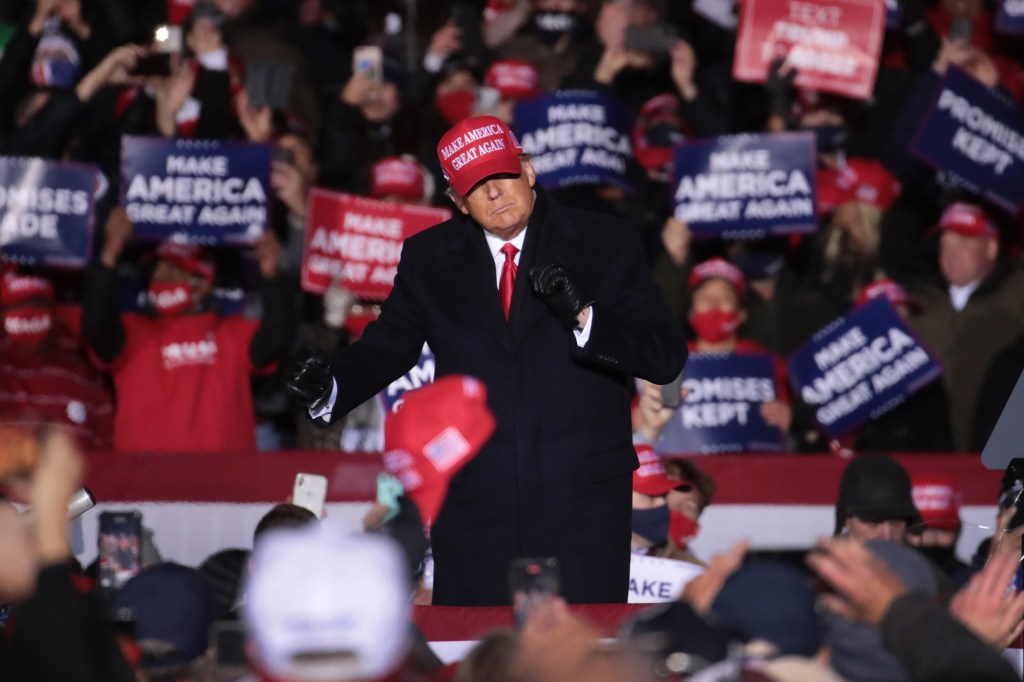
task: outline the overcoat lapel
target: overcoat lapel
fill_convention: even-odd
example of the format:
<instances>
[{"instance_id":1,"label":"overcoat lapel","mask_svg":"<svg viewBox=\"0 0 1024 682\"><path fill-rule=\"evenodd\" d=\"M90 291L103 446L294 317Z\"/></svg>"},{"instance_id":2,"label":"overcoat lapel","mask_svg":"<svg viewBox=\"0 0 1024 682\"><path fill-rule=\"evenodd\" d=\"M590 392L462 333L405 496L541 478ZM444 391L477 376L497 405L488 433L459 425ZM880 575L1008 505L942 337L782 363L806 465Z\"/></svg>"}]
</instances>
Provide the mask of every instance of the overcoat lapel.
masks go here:
<instances>
[{"instance_id":1,"label":"overcoat lapel","mask_svg":"<svg viewBox=\"0 0 1024 682\"><path fill-rule=\"evenodd\" d=\"M577 231L557 204L552 203L544 190L537 188L537 198L526 236L515 285L512 303L511 323L515 346L521 344L542 316L551 314L542 300L533 293L529 278L531 267L555 263L564 265L572 274L572 265L577 255Z\"/></svg>"},{"instance_id":2,"label":"overcoat lapel","mask_svg":"<svg viewBox=\"0 0 1024 682\"><path fill-rule=\"evenodd\" d=\"M493 260L480 227L468 218L463 218L464 230L454 239L449 247L452 258L450 265L453 278L453 285L472 310L477 318L499 342L509 355L514 351L511 330L504 316L496 284ZM517 287L521 278L517 277Z\"/></svg>"}]
</instances>

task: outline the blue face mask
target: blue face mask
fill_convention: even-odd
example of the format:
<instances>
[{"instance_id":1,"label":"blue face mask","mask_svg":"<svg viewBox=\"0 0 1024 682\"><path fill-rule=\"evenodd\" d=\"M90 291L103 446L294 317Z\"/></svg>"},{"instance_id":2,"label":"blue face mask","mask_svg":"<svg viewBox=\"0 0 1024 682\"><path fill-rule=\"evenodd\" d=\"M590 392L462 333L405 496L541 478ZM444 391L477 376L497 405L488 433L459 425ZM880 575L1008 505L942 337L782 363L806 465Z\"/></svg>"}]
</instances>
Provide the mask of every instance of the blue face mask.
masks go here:
<instances>
[{"instance_id":1,"label":"blue face mask","mask_svg":"<svg viewBox=\"0 0 1024 682\"><path fill-rule=\"evenodd\" d=\"M669 532L670 516L668 505L664 505L648 509L632 509L632 531L638 535L657 545L666 541Z\"/></svg>"},{"instance_id":2,"label":"blue face mask","mask_svg":"<svg viewBox=\"0 0 1024 682\"><path fill-rule=\"evenodd\" d=\"M848 136L847 130L844 126L836 125L822 125L820 126L813 126L803 129L808 132L812 132L815 136L818 153L831 153L840 150L844 146Z\"/></svg>"}]
</instances>

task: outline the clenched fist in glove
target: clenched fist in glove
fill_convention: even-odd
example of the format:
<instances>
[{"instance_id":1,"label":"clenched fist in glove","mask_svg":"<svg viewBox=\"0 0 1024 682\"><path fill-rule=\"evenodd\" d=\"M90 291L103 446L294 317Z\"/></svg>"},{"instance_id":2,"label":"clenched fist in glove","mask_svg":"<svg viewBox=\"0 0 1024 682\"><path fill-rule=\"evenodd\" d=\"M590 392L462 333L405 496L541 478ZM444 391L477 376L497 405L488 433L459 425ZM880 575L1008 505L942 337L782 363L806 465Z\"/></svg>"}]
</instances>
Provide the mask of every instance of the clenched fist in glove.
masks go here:
<instances>
[{"instance_id":1,"label":"clenched fist in glove","mask_svg":"<svg viewBox=\"0 0 1024 682\"><path fill-rule=\"evenodd\" d=\"M318 409L329 400L333 385L333 378L326 351L313 347L307 347L293 359L286 375L285 383L288 394L310 409Z\"/></svg>"},{"instance_id":2,"label":"clenched fist in glove","mask_svg":"<svg viewBox=\"0 0 1024 682\"><path fill-rule=\"evenodd\" d=\"M540 296L566 329L572 330L578 326L578 314L594 303L572 278L563 266L555 264L549 264L534 267L528 272L533 291Z\"/></svg>"}]
</instances>

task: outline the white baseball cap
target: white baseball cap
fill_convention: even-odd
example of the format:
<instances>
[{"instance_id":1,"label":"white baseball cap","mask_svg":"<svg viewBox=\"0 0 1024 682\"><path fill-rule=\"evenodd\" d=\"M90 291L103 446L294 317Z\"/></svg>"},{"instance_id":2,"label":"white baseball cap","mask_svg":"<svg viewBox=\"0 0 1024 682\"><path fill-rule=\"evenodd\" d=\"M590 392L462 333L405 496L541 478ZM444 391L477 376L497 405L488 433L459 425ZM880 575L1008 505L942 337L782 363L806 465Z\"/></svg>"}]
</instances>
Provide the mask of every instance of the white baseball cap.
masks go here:
<instances>
[{"instance_id":1,"label":"white baseball cap","mask_svg":"<svg viewBox=\"0 0 1024 682\"><path fill-rule=\"evenodd\" d=\"M390 538L376 535L345 535L323 526L269 532L256 548L242 615L255 648L256 663L269 675L299 682L335 682L376 679L391 673L401 662L411 646L410 584L400 550Z\"/></svg>"}]
</instances>

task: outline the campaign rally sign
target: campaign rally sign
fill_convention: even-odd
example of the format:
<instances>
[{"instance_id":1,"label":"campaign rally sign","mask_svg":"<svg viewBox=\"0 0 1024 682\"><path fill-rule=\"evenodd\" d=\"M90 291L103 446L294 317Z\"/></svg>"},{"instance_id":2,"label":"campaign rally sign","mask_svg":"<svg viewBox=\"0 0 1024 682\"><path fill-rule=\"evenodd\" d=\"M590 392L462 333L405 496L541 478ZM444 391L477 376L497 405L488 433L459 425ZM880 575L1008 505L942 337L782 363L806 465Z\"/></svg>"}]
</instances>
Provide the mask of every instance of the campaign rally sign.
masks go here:
<instances>
[{"instance_id":1,"label":"campaign rally sign","mask_svg":"<svg viewBox=\"0 0 1024 682\"><path fill-rule=\"evenodd\" d=\"M728 136L699 140L688 140L676 146L674 161L674 215L689 225L694 237L755 238L770 235L813 232L817 229L815 144L813 134L805 132Z\"/></svg>"},{"instance_id":2,"label":"campaign rally sign","mask_svg":"<svg viewBox=\"0 0 1024 682\"><path fill-rule=\"evenodd\" d=\"M910 151L930 165L951 175L957 183L976 194L983 196L1014 214L1024 202L1024 114L1016 105L991 91L965 72L950 67L944 80L937 98L910 145Z\"/></svg>"},{"instance_id":3,"label":"campaign rally sign","mask_svg":"<svg viewBox=\"0 0 1024 682\"><path fill-rule=\"evenodd\" d=\"M390 383L386 389L380 393L386 415L396 411L402 400L405 392L415 390L432 383L435 377L435 360L434 355L428 345L424 343L418 363L408 372L401 377Z\"/></svg>"},{"instance_id":4,"label":"campaign rally sign","mask_svg":"<svg viewBox=\"0 0 1024 682\"><path fill-rule=\"evenodd\" d=\"M3 260L16 263L75 268L83 268L89 256L94 218L94 190L97 184L97 170L92 166L43 160L38 158L0 157L0 252Z\"/></svg>"},{"instance_id":5,"label":"campaign rally sign","mask_svg":"<svg viewBox=\"0 0 1024 682\"><path fill-rule=\"evenodd\" d=\"M1024 0L1002 0L999 4L996 17L995 26L997 32L1013 34L1024 34Z\"/></svg>"},{"instance_id":6,"label":"campaign rally sign","mask_svg":"<svg viewBox=\"0 0 1024 682\"><path fill-rule=\"evenodd\" d=\"M445 209L396 203L314 188L310 193L308 206L305 251L302 270L302 287L312 293L323 293L336 278L359 298L383 301L391 291L405 239L427 228L449 219L452 213Z\"/></svg>"},{"instance_id":7,"label":"campaign rally sign","mask_svg":"<svg viewBox=\"0 0 1024 682\"><path fill-rule=\"evenodd\" d=\"M778 58L785 58L787 64L797 70L795 85L799 88L830 92L856 99L865 99L872 95L887 16L885 3L881 0L745 0L742 5L733 75L736 80L761 83L766 80L771 63Z\"/></svg>"},{"instance_id":8,"label":"campaign rally sign","mask_svg":"<svg viewBox=\"0 0 1024 682\"><path fill-rule=\"evenodd\" d=\"M674 601L680 597L683 589L691 580L704 572L704 568L699 565L678 560L632 554L630 562L630 573L628 603L661 603Z\"/></svg>"},{"instance_id":9,"label":"campaign rally sign","mask_svg":"<svg viewBox=\"0 0 1024 682\"><path fill-rule=\"evenodd\" d=\"M579 90L564 90L520 103L515 108L513 129L524 151L531 155L538 183L548 189L578 185L609 184L632 189L626 178L627 161L632 155L630 136L634 118L624 106L595 91Z\"/></svg>"},{"instance_id":10,"label":"campaign rally sign","mask_svg":"<svg viewBox=\"0 0 1024 682\"><path fill-rule=\"evenodd\" d=\"M690 393L672 417L655 447L660 454L709 454L735 452L768 452L782 450L782 435L779 429L766 423L760 415L760 404L776 400L776 377L774 359L766 354L717 354L695 353L687 361L683 385Z\"/></svg>"},{"instance_id":11,"label":"campaign rally sign","mask_svg":"<svg viewBox=\"0 0 1024 682\"><path fill-rule=\"evenodd\" d=\"M866 422L889 412L941 374L941 367L914 336L888 299L879 296L854 309L817 332L788 361L792 384L807 404L815 408L817 421L831 437L842 437Z\"/></svg>"},{"instance_id":12,"label":"campaign rally sign","mask_svg":"<svg viewBox=\"0 0 1024 682\"><path fill-rule=\"evenodd\" d=\"M267 229L270 189L271 145L211 140L172 139L125 136L122 143L122 165L121 202L135 225L135 237L142 240L174 240L209 245L224 243L251 244Z\"/></svg>"}]
</instances>

